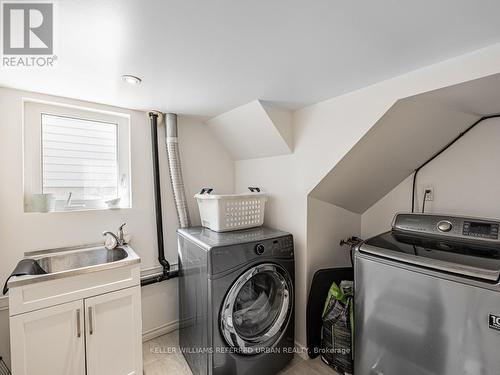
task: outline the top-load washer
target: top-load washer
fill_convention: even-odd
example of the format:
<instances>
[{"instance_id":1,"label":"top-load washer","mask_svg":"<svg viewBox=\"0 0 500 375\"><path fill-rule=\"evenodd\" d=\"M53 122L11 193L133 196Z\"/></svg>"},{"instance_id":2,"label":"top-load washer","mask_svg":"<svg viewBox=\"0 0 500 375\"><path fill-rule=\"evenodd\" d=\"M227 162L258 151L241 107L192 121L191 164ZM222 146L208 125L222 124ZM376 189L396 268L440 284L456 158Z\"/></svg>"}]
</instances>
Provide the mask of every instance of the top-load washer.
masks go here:
<instances>
[{"instance_id":1,"label":"top-load washer","mask_svg":"<svg viewBox=\"0 0 500 375\"><path fill-rule=\"evenodd\" d=\"M180 347L194 375L206 374L263 375L273 375L286 366L293 356L294 348L294 267L293 239L291 234L265 227L221 233L198 227L178 230L179 252L179 308L180 322L179 339Z\"/></svg>"},{"instance_id":2,"label":"top-load washer","mask_svg":"<svg viewBox=\"0 0 500 375\"><path fill-rule=\"evenodd\" d=\"M498 234L500 222L494 220L438 215L414 214L399 214L394 218L392 231L371 238L357 246L355 257L355 373L362 375L500 375L500 356L498 352L500 345L500 245Z\"/></svg>"}]
</instances>

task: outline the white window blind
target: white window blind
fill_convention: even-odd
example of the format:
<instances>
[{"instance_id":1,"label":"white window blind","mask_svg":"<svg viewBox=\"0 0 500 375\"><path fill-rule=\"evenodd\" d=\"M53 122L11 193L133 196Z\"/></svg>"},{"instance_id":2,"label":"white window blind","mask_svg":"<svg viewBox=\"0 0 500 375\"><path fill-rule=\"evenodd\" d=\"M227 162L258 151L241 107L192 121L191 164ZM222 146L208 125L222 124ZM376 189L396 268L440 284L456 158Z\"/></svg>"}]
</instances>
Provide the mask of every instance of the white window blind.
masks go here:
<instances>
[{"instance_id":1,"label":"white window blind","mask_svg":"<svg viewBox=\"0 0 500 375\"><path fill-rule=\"evenodd\" d=\"M42 114L42 187L43 193L54 193L57 199L67 199L69 193L72 192L72 199L81 200L104 200L118 197L118 165L117 142L118 125L116 124L46 114Z\"/></svg>"}]
</instances>

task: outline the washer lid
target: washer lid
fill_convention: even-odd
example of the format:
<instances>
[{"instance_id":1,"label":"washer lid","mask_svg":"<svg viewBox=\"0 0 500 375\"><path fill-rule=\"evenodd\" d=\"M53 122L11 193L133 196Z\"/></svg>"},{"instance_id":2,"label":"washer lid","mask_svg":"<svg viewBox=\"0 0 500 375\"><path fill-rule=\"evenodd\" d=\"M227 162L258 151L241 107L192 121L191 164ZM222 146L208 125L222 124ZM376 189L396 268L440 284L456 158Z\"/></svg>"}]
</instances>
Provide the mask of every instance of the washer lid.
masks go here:
<instances>
[{"instance_id":1,"label":"washer lid","mask_svg":"<svg viewBox=\"0 0 500 375\"><path fill-rule=\"evenodd\" d=\"M433 237L402 234L394 231L385 233L367 240L360 245L359 249L360 253L366 253L418 266L455 274L462 276L475 278L492 282L498 282L500 278L500 247L497 245L477 243L469 241L458 241Z\"/></svg>"}]
</instances>

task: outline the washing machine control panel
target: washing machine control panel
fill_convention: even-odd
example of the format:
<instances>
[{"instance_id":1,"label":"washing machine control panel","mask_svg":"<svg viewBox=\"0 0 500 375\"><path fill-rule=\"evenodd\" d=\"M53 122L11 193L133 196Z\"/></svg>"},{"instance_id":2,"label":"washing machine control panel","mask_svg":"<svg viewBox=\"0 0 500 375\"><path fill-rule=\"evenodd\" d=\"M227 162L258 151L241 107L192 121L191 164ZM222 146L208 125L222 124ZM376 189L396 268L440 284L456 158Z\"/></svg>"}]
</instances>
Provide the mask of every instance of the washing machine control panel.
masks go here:
<instances>
[{"instance_id":1,"label":"washing machine control panel","mask_svg":"<svg viewBox=\"0 0 500 375\"><path fill-rule=\"evenodd\" d=\"M468 239L492 242L500 244L499 233L500 222L487 219L426 214L397 214L394 219L392 227L394 231L401 232L449 237L460 239Z\"/></svg>"},{"instance_id":2,"label":"washing machine control panel","mask_svg":"<svg viewBox=\"0 0 500 375\"><path fill-rule=\"evenodd\" d=\"M272 241L272 256L283 257L293 257L293 237L291 236L287 236Z\"/></svg>"},{"instance_id":3,"label":"washing machine control panel","mask_svg":"<svg viewBox=\"0 0 500 375\"><path fill-rule=\"evenodd\" d=\"M249 242L231 246L216 247L211 249L209 255L211 259L209 267L209 272L213 275L232 269L246 262L258 259L266 260L275 259L290 260L294 259L293 236L291 235L263 240L261 241Z\"/></svg>"}]
</instances>

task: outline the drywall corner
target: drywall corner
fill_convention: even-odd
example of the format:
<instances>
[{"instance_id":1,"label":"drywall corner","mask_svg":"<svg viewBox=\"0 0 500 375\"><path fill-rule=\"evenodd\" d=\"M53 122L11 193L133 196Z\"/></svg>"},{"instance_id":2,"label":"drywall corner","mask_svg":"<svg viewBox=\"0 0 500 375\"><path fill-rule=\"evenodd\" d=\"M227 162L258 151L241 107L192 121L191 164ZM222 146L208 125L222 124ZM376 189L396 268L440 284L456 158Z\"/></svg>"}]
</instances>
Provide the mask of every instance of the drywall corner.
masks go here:
<instances>
[{"instance_id":1,"label":"drywall corner","mask_svg":"<svg viewBox=\"0 0 500 375\"><path fill-rule=\"evenodd\" d=\"M320 269L336 267L345 267L350 265L350 257L349 248L340 246L341 240L354 236L359 237L361 232L361 215L357 213L349 211L345 209L327 202L322 201L312 196L308 196L307 203L307 242L308 290L314 273Z\"/></svg>"},{"instance_id":2,"label":"drywall corner","mask_svg":"<svg viewBox=\"0 0 500 375\"><path fill-rule=\"evenodd\" d=\"M293 148L292 121L291 113L273 106L269 103L266 103L256 100L210 119L206 123L208 126L229 151L234 160L244 160L290 154Z\"/></svg>"},{"instance_id":3,"label":"drywall corner","mask_svg":"<svg viewBox=\"0 0 500 375\"><path fill-rule=\"evenodd\" d=\"M292 112L278 107L269 102L264 101L260 101L260 103L274 125L288 146L290 152L293 152L294 146L293 131L293 127L292 123L293 119Z\"/></svg>"}]
</instances>

